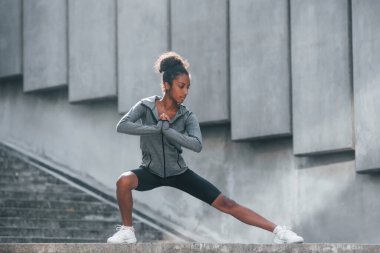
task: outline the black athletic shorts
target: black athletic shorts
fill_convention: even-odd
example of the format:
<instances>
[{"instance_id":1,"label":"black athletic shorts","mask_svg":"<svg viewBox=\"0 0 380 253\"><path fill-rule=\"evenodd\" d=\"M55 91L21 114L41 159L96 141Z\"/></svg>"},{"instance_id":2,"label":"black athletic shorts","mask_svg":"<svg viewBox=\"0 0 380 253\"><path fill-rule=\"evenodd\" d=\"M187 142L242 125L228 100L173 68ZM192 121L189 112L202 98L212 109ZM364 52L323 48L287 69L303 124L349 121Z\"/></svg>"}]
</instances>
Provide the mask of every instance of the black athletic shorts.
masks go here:
<instances>
[{"instance_id":1,"label":"black athletic shorts","mask_svg":"<svg viewBox=\"0 0 380 253\"><path fill-rule=\"evenodd\" d=\"M211 205L221 192L212 184L188 168L184 173L178 175L162 178L152 173L147 169L141 166L137 169L131 170L134 174L135 173L138 179L138 187L134 190L141 191L146 191L151 190L158 187L164 186L168 186L176 188L181 190Z\"/></svg>"}]
</instances>

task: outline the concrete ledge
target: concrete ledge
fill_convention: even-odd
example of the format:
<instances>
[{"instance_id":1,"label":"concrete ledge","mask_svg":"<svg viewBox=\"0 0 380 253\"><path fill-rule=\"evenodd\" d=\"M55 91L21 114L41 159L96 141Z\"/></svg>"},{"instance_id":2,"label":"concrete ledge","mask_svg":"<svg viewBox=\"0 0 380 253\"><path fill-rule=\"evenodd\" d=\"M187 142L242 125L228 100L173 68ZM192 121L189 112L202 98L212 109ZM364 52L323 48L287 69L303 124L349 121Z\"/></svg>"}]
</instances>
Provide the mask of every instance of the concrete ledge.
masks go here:
<instances>
[{"instance_id":1,"label":"concrete ledge","mask_svg":"<svg viewBox=\"0 0 380 253\"><path fill-rule=\"evenodd\" d=\"M163 252L167 253L176 252L184 252L188 253L193 252L223 253L228 252L238 252L245 253L250 252L261 253L280 252L284 253L297 252L306 252L310 253L315 252L333 253L348 252L364 252L369 253L376 252L380 252L380 245L350 244L300 244L286 245L264 244L222 244L200 243L189 243L185 244L171 243L139 243L130 245L124 244L90 244L0 244L0 253L11 252L20 253L47 252L51 253L56 252L64 252L75 253L80 252L103 253L116 253L120 252L127 253L131 252L138 253L154 252L159 253Z\"/></svg>"}]
</instances>

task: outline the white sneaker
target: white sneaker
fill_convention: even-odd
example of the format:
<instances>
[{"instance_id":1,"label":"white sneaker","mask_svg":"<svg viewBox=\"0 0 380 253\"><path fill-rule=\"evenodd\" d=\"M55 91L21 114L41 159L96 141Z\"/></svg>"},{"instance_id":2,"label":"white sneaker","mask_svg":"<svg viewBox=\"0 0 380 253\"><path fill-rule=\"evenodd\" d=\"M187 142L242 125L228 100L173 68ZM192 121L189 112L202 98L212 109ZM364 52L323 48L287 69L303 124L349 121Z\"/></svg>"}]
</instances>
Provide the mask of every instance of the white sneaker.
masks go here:
<instances>
[{"instance_id":1,"label":"white sneaker","mask_svg":"<svg viewBox=\"0 0 380 253\"><path fill-rule=\"evenodd\" d=\"M279 244L287 244L302 243L304 242L303 238L292 231L290 227L282 226L277 226L273 232L275 234L274 243Z\"/></svg>"},{"instance_id":2,"label":"white sneaker","mask_svg":"<svg viewBox=\"0 0 380 253\"><path fill-rule=\"evenodd\" d=\"M118 225L116 228L117 232L107 240L107 243L136 243L136 239L133 227L130 227L122 225Z\"/></svg>"}]
</instances>

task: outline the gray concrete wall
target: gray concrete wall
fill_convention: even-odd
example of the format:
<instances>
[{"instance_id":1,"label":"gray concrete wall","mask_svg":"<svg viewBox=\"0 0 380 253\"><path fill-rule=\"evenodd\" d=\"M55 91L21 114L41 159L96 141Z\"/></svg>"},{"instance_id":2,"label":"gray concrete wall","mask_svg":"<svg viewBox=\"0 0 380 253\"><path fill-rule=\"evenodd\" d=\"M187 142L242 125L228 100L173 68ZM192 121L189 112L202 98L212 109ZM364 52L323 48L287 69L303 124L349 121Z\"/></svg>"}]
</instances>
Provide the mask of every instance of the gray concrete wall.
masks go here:
<instances>
[{"instance_id":1,"label":"gray concrete wall","mask_svg":"<svg viewBox=\"0 0 380 253\"><path fill-rule=\"evenodd\" d=\"M305 237L306 242L338 242L377 243L380 239L378 231L380 201L378 202L380 175L362 175L355 172L354 153L332 154L314 157L297 158L293 154L291 138L256 141L242 143L232 142L228 125L201 127L205 146L200 154L185 150L184 155L187 162L192 169L213 183L228 196L256 211L265 217L279 224L291 225L298 232ZM75 170L82 175L88 174L115 190L115 181L121 172L137 167L140 161L139 138L116 133L115 125L120 118L116 101L106 101L90 104L69 104L66 90L51 91L47 94L23 94L21 83L3 83L0 87L0 139L9 141L40 156L53 160ZM140 210L152 210L156 217L164 217L207 241L246 243L271 243L273 238L271 234L258 228L250 227L178 190L170 188L161 188L146 192L134 192L134 197L141 203Z\"/></svg>"},{"instance_id":2,"label":"gray concrete wall","mask_svg":"<svg viewBox=\"0 0 380 253\"><path fill-rule=\"evenodd\" d=\"M351 64L348 0L325 1L311 0L313 1L291 0L291 26L292 82L294 154L305 154L335 152L345 150L350 150L354 149L353 132Z\"/></svg>"},{"instance_id":3,"label":"gray concrete wall","mask_svg":"<svg viewBox=\"0 0 380 253\"><path fill-rule=\"evenodd\" d=\"M23 73L24 81L24 91L31 91L35 90L53 88L58 86L67 85L67 4L67 0L38 0L36 1L23 1L23 8L23 59L24 69Z\"/></svg>"},{"instance_id":4,"label":"gray concrete wall","mask_svg":"<svg viewBox=\"0 0 380 253\"><path fill-rule=\"evenodd\" d=\"M380 19L378 14L380 9L380 1L367 1L352 1L352 23L354 83L355 119L356 157L356 169L359 171L368 171L375 170L380 168L380 159L379 155L380 147L380 127L380 116L379 112L380 104L380 78L379 74L380 54L376 52L380 52Z\"/></svg>"},{"instance_id":5,"label":"gray concrete wall","mask_svg":"<svg viewBox=\"0 0 380 253\"><path fill-rule=\"evenodd\" d=\"M171 2L171 49L178 52L190 62L190 71L192 75L191 82L190 95L185 102L196 114L200 123L207 123L224 122L229 121L229 100L228 69L227 27L228 21L228 5L226 0L207 0L209 1L197 0L190 1L184 0L175 0Z\"/></svg>"},{"instance_id":6,"label":"gray concrete wall","mask_svg":"<svg viewBox=\"0 0 380 253\"><path fill-rule=\"evenodd\" d=\"M129 168L136 166L141 158L139 149L132 150L128 146L138 146L138 137L116 134L116 124L120 118L116 108L116 101L100 101L96 103L82 104L69 104L67 90L63 89L54 90L47 93L22 93L22 85L12 82L1 83L0 100L0 128L1 138L10 140L20 146L28 149L33 153L62 162L82 173L93 175L113 188L118 174ZM105 148L105 142L112 145ZM100 161L100 157L106 158ZM20 112L25 110L25 114Z\"/></svg>"},{"instance_id":7,"label":"gray concrete wall","mask_svg":"<svg viewBox=\"0 0 380 253\"><path fill-rule=\"evenodd\" d=\"M280 1L276 0L272 1L248 1L230 1L230 27L231 97L231 128L233 140L291 135L290 67L289 36L289 17L287 0Z\"/></svg>"},{"instance_id":8,"label":"gray concrete wall","mask_svg":"<svg viewBox=\"0 0 380 253\"><path fill-rule=\"evenodd\" d=\"M4 77L18 75L22 73L22 44L21 37L22 39L21 5L21 0L1 0L0 3L0 77Z\"/></svg>"},{"instance_id":9,"label":"gray concrete wall","mask_svg":"<svg viewBox=\"0 0 380 253\"><path fill-rule=\"evenodd\" d=\"M116 97L117 93L116 58L116 4L115 0L103 0L99 1L85 0L78 1L72 0L68 0L69 10L69 93L69 101L74 102L99 99L110 97Z\"/></svg>"},{"instance_id":10,"label":"gray concrete wall","mask_svg":"<svg viewBox=\"0 0 380 253\"><path fill-rule=\"evenodd\" d=\"M380 179L378 174L363 175L355 172L379 169L377 115L379 91L378 86L378 17L380 6L371 2L353 1L353 23L354 73L351 68L350 35L350 9L347 1L291 1L291 65L286 65L286 23L287 2L251 1L189 1L151 2L145 10L137 1L119 2L108 0L96 2L84 0L69 2L69 89L52 90L42 93L25 93L21 79L3 78L0 87L0 139L10 142L38 156L44 157L69 168L79 175L90 175L114 192L116 179L124 171L138 167L141 157L138 137L118 134L115 128L121 116L139 97L158 93L160 78L149 71L159 53L167 44L191 62L192 86L187 104L199 117L202 124L204 147L200 154L185 150L184 156L191 169L212 182L228 196L258 212L278 224L290 225L309 242L344 242L375 243L380 240L378 229L380 204L378 200ZM205 241L257 243L271 243L273 238L270 233L245 225L176 189L161 188L153 191L134 194L140 209L161 220L169 220ZM242 85L243 99L233 96L233 100L245 104L252 100L254 92L269 97L256 105L260 110L247 105L245 117L254 129L271 129L270 133L247 131L232 121L232 129L229 123L229 96L239 91L238 84L250 80L241 73L266 81L265 73L271 66L277 70L265 86L251 85L252 91ZM281 115L282 121L252 119L250 112L259 113L257 117L274 116L287 112L287 94L291 95L294 141L292 137L250 141L246 139L288 134L286 119L289 115ZM276 86L277 74L288 81L285 68L292 68L292 90ZM17 21L0 44L11 52L15 47L9 47L8 41L21 30ZM261 66L262 70L240 70L236 59L245 55L248 59L244 66ZM117 79L123 90L119 100L93 101L105 97L116 98ZM247 40L260 49L251 49L248 44L238 43L251 24ZM271 25L258 24L267 14L277 18L269 18ZM352 99L355 95L355 133L353 129ZM230 48L228 39L235 35L230 41L246 49ZM229 63L232 67L231 94L229 88ZM137 31L144 35L137 38L128 34ZM135 67L127 57L139 58ZM15 69L14 61L1 61L7 63L11 69ZM170 27L165 27L165 15L170 20ZM357 142L357 151L353 151L353 137ZM243 11L256 11L253 18ZM152 23L157 24L157 30L150 31ZM261 56L269 61L256 62ZM268 53L260 52L265 49L264 45L268 45ZM232 138L247 140L235 143ZM352 75L355 88L352 94ZM88 100L93 103L74 103ZM147 80L146 84L140 85L141 80ZM240 108L234 103L231 108ZM293 153L306 155L297 157ZM184 10L191 15L184 16ZM147 15L155 10L155 15Z\"/></svg>"},{"instance_id":11,"label":"gray concrete wall","mask_svg":"<svg viewBox=\"0 0 380 253\"><path fill-rule=\"evenodd\" d=\"M168 0L151 0L147 1L135 0L118 0L117 11L118 23L117 27L118 31L118 51L117 55L118 59L118 110L123 113L128 111L139 99L150 96L155 94L162 95L161 86L161 76L153 71L153 64L160 54L168 50L169 34Z\"/></svg>"}]
</instances>

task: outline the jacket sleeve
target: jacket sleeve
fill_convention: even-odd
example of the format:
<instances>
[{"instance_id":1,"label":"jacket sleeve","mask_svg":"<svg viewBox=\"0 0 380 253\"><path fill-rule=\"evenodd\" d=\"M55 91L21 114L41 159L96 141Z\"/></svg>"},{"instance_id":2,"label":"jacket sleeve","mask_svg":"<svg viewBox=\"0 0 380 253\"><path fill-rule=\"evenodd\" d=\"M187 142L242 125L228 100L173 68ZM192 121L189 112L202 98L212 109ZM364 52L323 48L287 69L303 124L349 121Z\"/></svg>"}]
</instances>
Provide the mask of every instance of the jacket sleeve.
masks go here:
<instances>
[{"instance_id":1,"label":"jacket sleeve","mask_svg":"<svg viewBox=\"0 0 380 253\"><path fill-rule=\"evenodd\" d=\"M144 125L141 123L141 119L144 115L146 111L146 109L142 104L140 100L139 102L130 109L121 119L116 126L117 132L122 133L134 135L140 135L159 134L161 131L162 127L162 123L160 120L157 125Z\"/></svg>"},{"instance_id":2,"label":"jacket sleeve","mask_svg":"<svg viewBox=\"0 0 380 253\"><path fill-rule=\"evenodd\" d=\"M200 128L198 121L196 117L192 112L188 118L187 118L185 127L186 127L185 131L187 132L187 135L179 132L172 128L171 129L168 121L163 121L162 132L170 141L180 144L182 146L192 150L199 153L202 149L202 138Z\"/></svg>"}]
</instances>

